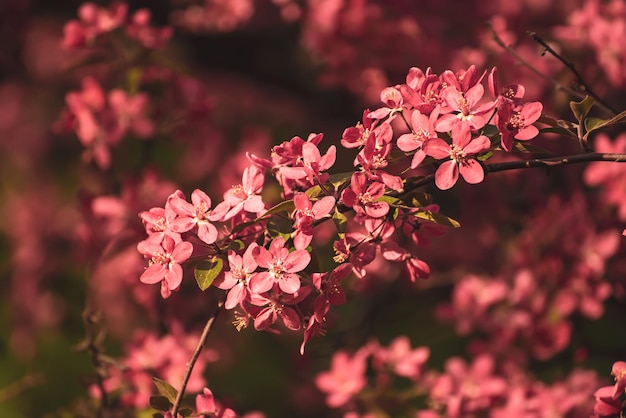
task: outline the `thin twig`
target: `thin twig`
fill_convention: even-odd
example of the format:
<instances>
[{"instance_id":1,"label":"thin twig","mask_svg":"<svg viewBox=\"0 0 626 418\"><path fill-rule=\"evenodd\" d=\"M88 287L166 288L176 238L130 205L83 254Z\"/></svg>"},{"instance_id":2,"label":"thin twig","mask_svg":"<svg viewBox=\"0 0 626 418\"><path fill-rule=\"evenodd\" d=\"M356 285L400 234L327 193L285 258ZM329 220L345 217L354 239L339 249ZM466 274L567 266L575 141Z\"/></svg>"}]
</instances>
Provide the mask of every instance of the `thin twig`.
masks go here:
<instances>
[{"instance_id":1,"label":"thin twig","mask_svg":"<svg viewBox=\"0 0 626 418\"><path fill-rule=\"evenodd\" d=\"M5 402L18 396L27 390L45 383L45 379L43 375L39 374L29 374L22 377L16 381L5 387L0 390L0 402Z\"/></svg>"},{"instance_id":2,"label":"thin twig","mask_svg":"<svg viewBox=\"0 0 626 418\"><path fill-rule=\"evenodd\" d=\"M490 22L487 23L491 31L494 41L526 67L536 75L550 83L558 90L564 91L571 96L580 99L584 99L585 95L570 88L562 84L538 70L517 53L510 45L506 45L496 32Z\"/></svg>"},{"instance_id":3,"label":"thin twig","mask_svg":"<svg viewBox=\"0 0 626 418\"><path fill-rule=\"evenodd\" d=\"M581 74L576 69L573 63L567 60L551 47L538 35L534 32L527 32L531 38L542 46L544 50L557 59L567 68L573 73L577 80L577 83L582 87L583 93L592 97L603 110L609 113L612 113L613 116L619 113L615 110L594 92L592 88L585 82Z\"/></svg>"},{"instance_id":4,"label":"thin twig","mask_svg":"<svg viewBox=\"0 0 626 418\"><path fill-rule=\"evenodd\" d=\"M536 159L516 161L499 163L485 164L485 168L487 172L496 172L516 169L529 168L549 168L564 165L580 163L600 161L615 162L626 162L626 154L591 153L585 153L568 156L540 159Z\"/></svg>"},{"instance_id":5,"label":"thin twig","mask_svg":"<svg viewBox=\"0 0 626 418\"><path fill-rule=\"evenodd\" d=\"M189 380L194 367L205 345L212 328L215 320L221 311L224 303L223 297L218 303L215 311L209 318L204 328L196 348L190 360L187 364L187 368L180 390L179 390L172 409L172 416L176 418Z\"/></svg>"},{"instance_id":6,"label":"thin twig","mask_svg":"<svg viewBox=\"0 0 626 418\"><path fill-rule=\"evenodd\" d=\"M590 162L597 162L601 161L612 162L626 162L626 154L598 153L585 153L558 157L544 158L497 163L483 164L484 168L487 173L530 168L548 168L565 165ZM405 186L401 194L412 191L420 187L431 183L434 180L435 174L429 174Z\"/></svg>"}]
</instances>

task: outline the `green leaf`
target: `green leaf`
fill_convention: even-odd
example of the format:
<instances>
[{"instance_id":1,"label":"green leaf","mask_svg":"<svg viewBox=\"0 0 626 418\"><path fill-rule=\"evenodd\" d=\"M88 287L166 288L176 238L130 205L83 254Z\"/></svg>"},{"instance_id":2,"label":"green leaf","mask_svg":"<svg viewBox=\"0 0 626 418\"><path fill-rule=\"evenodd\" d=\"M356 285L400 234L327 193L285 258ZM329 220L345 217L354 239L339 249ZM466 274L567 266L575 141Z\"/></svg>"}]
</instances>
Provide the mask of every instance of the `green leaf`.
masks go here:
<instances>
[{"instance_id":1,"label":"green leaf","mask_svg":"<svg viewBox=\"0 0 626 418\"><path fill-rule=\"evenodd\" d=\"M255 220L256 221L260 220L270 215L283 212L290 212L295 209L295 205L293 200L286 200L288 201L283 201L271 208L262 215Z\"/></svg>"},{"instance_id":2,"label":"green leaf","mask_svg":"<svg viewBox=\"0 0 626 418\"><path fill-rule=\"evenodd\" d=\"M585 125L585 130L588 132L598 129L604 125L607 121L603 119L591 117L587 118L586 118L584 123Z\"/></svg>"},{"instance_id":3,"label":"green leaf","mask_svg":"<svg viewBox=\"0 0 626 418\"><path fill-rule=\"evenodd\" d=\"M482 162L486 161L487 160L493 156L493 152L491 151L488 152L477 157L478 160Z\"/></svg>"},{"instance_id":4,"label":"green leaf","mask_svg":"<svg viewBox=\"0 0 626 418\"><path fill-rule=\"evenodd\" d=\"M257 220L252 220L254 221L249 221L238 224L234 226L231 232L233 234L240 232L246 228L255 224L256 222L257 224Z\"/></svg>"},{"instance_id":5,"label":"green leaf","mask_svg":"<svg viewBox=\"0 0 626 418\"><path fill-rule=\"evenodd\" d=\"M340 236L341 238L343 233L344 235L346 230L347 224L347 217L342 213L337 210L335 210L335 211L332 218Z\"/></svg>"},{"instance_id":6,"label":"green leaf","mask_svg":"<svg viewBox=\"0 0 626 418\"><path fill-rule=\"evenodd\" d=\"M239 239L237 239L232 241L228 244L227 249L231 249L235 251L243 249L245 247L245 243L241 240Z\"/></svg>"},{"instance_id":7,"label":"green leaf","mask_svg":"<svg viewBox=\"0 0 626 418\"><path fill-rule=\"evenodd\" d=\"M308 199L313 199L322 194L322 188L318 185L316 185L312 187L305 191L305 194L310 198Z\"/></svg>"},{"instance_id":8,"label":"green leaf","mask_svg":"<svg viewBox=\"0 0 626 418\"><path fill-rule=\"evenodd\" d=\"M595 103L595 101L591 96L586 96L581 102L577 102L571 101L570 103L570 107L575 117L579 123L583 123L583 121Z\"/></svg>"},{"instance_id":9,"label":"green leaf","mask_svg":"<svg viewBox=\"0 0 626 418\"><path fill-rule=\"evenodd\" d=\"M538 146L531 142L526 141L522 142L518 141L514 141L513 148L517 151L525 153L529 153L543 155L549 155L551 156L555 154L550 151Z\"/></svg>"},{"instance_id":10,"label":"green leaf","mask_svg":"<svg viewBox=\"0 0 626 418\"><path fill-rule=\"evenodd\" d=\"M586 121L587 133L584 135L583 140L587 140L588 135L592 132L601 128L621 123L626 123L626 111L624 111L619 114L608 120L604 120L601 124L597 118L588 118L593 120L588 123L592 126L587 127L587 123Z\"/></svg>"},{"instance_id":11,"label":"green leaf","mask_svg":"<svg viewBox=\"0 0 626 418\"><path fill-rule=\"evenodd\" d=\"M430 221L445 226L457 228L461 226L459 222L454 219L440 213L426 210L421 210L413 213L412 215L418 218Z\"/></svg>"},{"instance_id":12,"label":"green leaf","mask_svg":"<svg viewBox=\"0 0 626 418\"><path fill-rule=\"evenodd\" d=\"M182 416L187 417L192 415L194 411L192 409L188 408L182 408L178 411Z\"/></svg>"},{"instance_id":13,"label":"green leaf","mask_svg":"<svg viewBox=\"0 0 626 418\"><path fill-rule=\"evenodd\" d=\"M577 135L573 132L569 130L562 127L556 127L552 128L543 128L538 131L541 133L553 133L564 136L568 136L574 139L578 140L578 139Z\"/></svg>"},{"instance_id":14,"label":"green leaf","mask_svg":"<svg viewBox=\"0 0 626 418\"><path fill-rule=\"evenodd\" d=\"M172 404L175 403L178 392L175 388L165 381L155 377L152 378L152 379L157 388L158 392L164 397Z\"/></svg>"},{"instance_id":15,"label":"green leaf","mask_svg":"<svg viewBox=\"0 0 626 418\"><path fill-rule=\"evenodd\" d=\"M345 172L341 173L331 174L329 177L329 181L333 186L336 191L338 191L346 185L349 181L353 172Z\"/></svg>"},{"instance_id":16,"label":"green leaf","mask_svg":"<svg viewBox=\"0 0 626 418\"><path fill-rule=\"evenodd\" d=\"M154 396L150 396L149 403L151 407L159 411L169 411L172 404L165 396L159 395L152 395Z\"/></svg>"},{"instance_id":17,"label":"green leaf","mask_svg":"<svg viewBox=\"0 0 626 418\"><path fill-rule=\"evenodd\" d=\"M218 275L222 272L223 266L223 260L217 256L213 256L210 260L206 260L199 263L196 267L194 273L199 288L203 291L210 287L213 282Z\"/></svg>"},{"instance_id":18,"label":"green leaf","mask_svg":"<svg viewBox=\"0 0 626 418\"><path fill-rule=\"evenodd\" d=\"M377 201L381 202L385 202L389 204L389 205L393 205L402 204L402 201L398 198L386 195L384 195L377 199Z\"/></svg>"}]
</instances>

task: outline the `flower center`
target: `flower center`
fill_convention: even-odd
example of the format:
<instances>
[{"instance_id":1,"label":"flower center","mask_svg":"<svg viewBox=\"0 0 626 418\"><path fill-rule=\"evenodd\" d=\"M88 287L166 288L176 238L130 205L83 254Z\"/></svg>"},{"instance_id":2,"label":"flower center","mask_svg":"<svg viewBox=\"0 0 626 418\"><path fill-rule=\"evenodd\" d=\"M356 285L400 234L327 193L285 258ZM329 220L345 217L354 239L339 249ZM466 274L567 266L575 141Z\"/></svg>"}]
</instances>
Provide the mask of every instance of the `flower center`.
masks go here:
<instances>
[{"instance_id":1,"label":"flower center","mask_svg":"<svg viewBox=\"0 0 626 418\"><path fill-rule=\"evenodd\" d=\"M452 159L458 163L461 164L467 159L467 157L463 149L452 143L450 151L450 155L451 159Z\"/></svg>"},{"instance_id":2,"label":"flower center","mask_svg":"<svg viewBox=\"0 0 626 418\"><path fill-rule=\"evenodd\" d=\"M514 112L509 119L506 124L506 128L511 131L518 130L524 127L524 119L522 115L518 112Z\"/></svg>"},{"instance_id":3,"label":"flower center","mask_svg":"<svg viewBox=\"0 0 626 418\"><path fill-rule=\"evenodd\" d=\"M369 192L363 192L365 193L360 193L358 196L358 200L364 205L365 205L374 201L373 197L371 196Z\"/></svg>"}]
</instances>

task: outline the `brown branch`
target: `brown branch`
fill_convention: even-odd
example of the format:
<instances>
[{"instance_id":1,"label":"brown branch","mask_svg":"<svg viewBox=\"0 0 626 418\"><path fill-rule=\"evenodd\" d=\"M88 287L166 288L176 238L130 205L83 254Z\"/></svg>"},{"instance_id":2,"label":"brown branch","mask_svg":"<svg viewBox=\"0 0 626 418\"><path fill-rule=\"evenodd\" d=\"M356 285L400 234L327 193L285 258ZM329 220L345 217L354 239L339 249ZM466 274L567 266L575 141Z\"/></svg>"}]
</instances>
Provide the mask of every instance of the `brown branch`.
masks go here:
<instances>
[{"instance_id":1,"label":"brown branch","mask_svg":"<svg viewBox=\"0 0 626 418\"><path fill-rule=\"evenodd\" d=\"M585 153L559 157L545 158L514 161L500 163L482 164L486 172L488 173L519 169L532 168L548 168L565 165L572 164L603 161L610 162L626 162L626 154L596 153ZM429 174L411 183L406 185L401 194L414 190L420 187L431 183L434 180L435 174Z\"/></svg>"},{"instance_id":2,"label":"brown branch","mask_svg":"<svg viewBox=\"0 0 626 418\"><path fill-rule=\"evenodd\" d=\"M515 161L499 163L485 164L485 171L489 173L510 170L528 168L548 168L571 164L591 162L601 161L612 162L626 162L626 154L585 153L567 156L541 159L536 159Z\"/></svg>"},{"instance_id":3,"label":"brown branch","mask_svg":"<svg viewBox=\"0 0 626 418\"><path fill-rule=\"evenodd\" d=\"M582 89L584 93L592 97L603 110L616 116L618 112L615 110L595 93L592 89L584 80L581 74L576 69L573 63L567 60L551 47L538 35L534 32L528 32L529 36L543 47L545 52L547 52L558 60L573 73L576 78L577 82Z\"/></svg>"},{"instance_id":4,"label":"brown branch","mask_svg":"<svg viewBox=\"0 0 626 418\"><path fill-rule=\"evenodd\" d=\"M584 99L585 95L570 88L560 83L537 69L522 57L509 45L505 44L496 32L490 22L487 23L491 31L494 41L522 64L530 70L536 75L553 85L558 90L564 91L573 97L580 99Z\"/></svg>"},{"instance_id":5,"label":"brown branch","mask_svg":"<svg viewBox=\"0 0 626 418\"><path fill-rule=\"evenodd\" d=\"M27 390L45 383L45 377L40 374L29 374L22 377L16 381L3 388L0 389L0 402L5 402L18 396Z\"/></svg>"},{"instance_id":6,"label":"brown branch","mask_svg":"<svg viewBox=\"0 0 626 418\"><path fill-rule=\"evenodd\" d=\"M195 350L190 360L187 364L186 372L180 389L177 394L172 410L172 416L176 418L189 380L194 367L205 345L212 328L215 320L221 311L224 304L224 298L222 297L218 303L214 313L209 318L206 323Z\"/></svg>"}]
</instances>

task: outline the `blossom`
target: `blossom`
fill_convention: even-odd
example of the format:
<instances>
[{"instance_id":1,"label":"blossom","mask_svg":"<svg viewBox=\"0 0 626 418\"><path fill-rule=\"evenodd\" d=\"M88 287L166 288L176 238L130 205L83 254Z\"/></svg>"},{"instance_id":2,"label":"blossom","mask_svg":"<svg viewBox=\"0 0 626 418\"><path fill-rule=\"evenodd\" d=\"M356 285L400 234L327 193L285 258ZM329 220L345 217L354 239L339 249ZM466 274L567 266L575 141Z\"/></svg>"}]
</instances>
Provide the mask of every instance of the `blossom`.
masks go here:
<instances>
[{"instance_id":1,"label":"blossom","mask_svg":"<svg viewBox=\"0 0 626 418\"><path fill-rule=\"evenodd\" d=\"M246 168L242 176L242 183L231 188L224 195L224 201L219 206L219 210L216 206L216 211L223 210L221 205L227 205L229 209L222 219L224 221L232 218L243 211L258 214L264 210L265 206L260 195L264 181L264 172L256 166L253 165Z\"/></svg>"},{"instance_id":2,"label":"blossom","mask_svg":"<svg viewBox=\"0 0 626 418\"><path fill-rule=\"evenodd\" d=\"M215 280L215 285L219 288L225 290L229 290L224 307L227 309L232 309L243 301L248 294L248 287L249 280L252 276L258 265L253 256L253 252L258 245L255 243L251 243L242 256L237 254L233 250L229 250L228 254L229 270Z\"/></svg>"},{"instance_id":3,"label":"blossom","mask_svg":"<svg viewBox=\"0 0 626 418\"><path fill-rule=\"evenodd\" d=\"M491 102L480 105L480 102L484 94L484 87L480 84L476 84L467 91L463 93L456 88L451 86L442 90L441 95L447 105L447 110L458 113L448 113L441 116L436 123L436 129L440 132L444 132L452 130L455 125L462 124L468 125L473 130L478 130L484 126L489 118L489 114L494 107L495 103Z\"/></svg>"},{"instance_id":4,"label":"blossom","mask_svg":"<svg viewBox=\"0 0 626 418\"><path fill-rule=\"evenodd\" d=\"M539 129L531 124L535 122L539 119L544 106L539 102L532 102L523 104L519 106L513 106L513 103L507 101L500 104L497 111L496 118L496 124L501 135L501 144L503 149L510 152L512 148L513 138L519 140L530 140L539 134Z\"/></svg>"},{"instance_id":5,"label":"blossom","mask_svg":"<svg viewBox=\"0 0 626 418\"><path fill-rule=\"evenodd\" d=\"M486 136L482 135L472 140L469 126L465 123L454 127L452 133L452 146L441 139L437 138L428 140L423 146L424 152L428 155L438 159L449 157L451 159L443 163L439 166L435 174L435 184L442 190L450 189L458 180L459 172L466 182L473 184L482 182L484 178L484 172L482 167L476 159L470 157L480 153L489 149L490 145L490 141Z\"/></svg>"},{"instance_id":6,"label":"blossom","mask_svg":"<svg viewBox=\"0 0 626 418\"><path fill-rule=\"evenodd\" d=\"M294 226L295 230L293 240L295 249L304 249L309 245L312 239L313 229L313 221L321 219L328 215L332 211L335 206L335 198L331 196L326 196L314 203L311 202L309 198L305 193L299 192L294 197L294 202L296 210Z\"/></svg>"},{"instance_id":7,"label":"blossom","mask_svg":"<svg viewBox=\"0 0 626 418\"><path fill-rule=\"evenodd\" d=\"M161 292L163 297L168 298L172 291L179 289L183 276L183 271L180 264L189 259L193 251L193 245L188 242L182 241L178 243L168 236L164 236L163 240L161 244L157 244L148 240L140 242L137 247L138 251L146 256L149 260L149 266L143 273L140 278L141 282L147 284L155 284L161 282L162 287Z\"/></svg>"},{"instance_id":8,"label":"blossom","mask_svg":"<svg viewBox=\"0 0 626 418\"><path fill-rule=\"evenodd\" d=\"M624 394L626 389L626 362L622 361L618 361L613 364L611 373L614 377L616 382L614 387L614 391L612 397L615 399Z\"/></svg>"},{"instance_id":9,"label":"blossom","mask_svg":"<svg viewBox=\"0 0 626 418\"><path fill-rule=\"evenodd\" d=\"M361 172L355 172L351 178L350 188L344 189L341 195L341 199L345 205L354 209L357 214L366 215L373 218L379 218L385 216L389 210L389 205L385 202L378 202L377 199L383 196L385 188L382 182L373 182L367 186L367 179L365 174Z\"/></svg>"},{"instance_id":10,"label":"blossom","mask_svg":"<svg viewBox=\"0 0 626 418\"><path fill-rule=\"evenodd\" d=\"M301 326L301 321L300 316L296 310L286 305L296 305L307 297L311 291L311 287L303 287L291 294L284 293L280 294L274 294L267 297L257 294L251 294L250 300L251 304L264 307L256 314L254 321L254 326L256 330L269 330L279 317L285 326L292 331L299 330Z\"/></svg>"},{"instance_id":11,"label":"blossom","mask_svg":"<svg viewBox=\"0 0 626 418\"><path fill-rule=\"evenodd\" d=\"M365 350L361 349L351 357L346 351L339 351L334 354L331 363L331 370L318 374L315 380L316 385L319 389L327 394L326 400L326 404L330 407L336 408L345 405L351 398L362 390L366 385L365 373L366 369L366 359L369 353Z\"/></svg>"},{"instance_id":12,"label":"blossom","mask_svg":"<svg viewBox=\"0 0 626 418\"><path fill-rule=\"evenodd\" d=\"M311 259L310 254L305 250L296 250L290 253L288 249L284 247L285 243L284 237L279 237L273 240L268 249L260 246L255 248L252 254L255 260L261 268L267 269L256 274L250 280L250 288L253 293L259 294L269 291L276 282L282 292L292 294L296 292L300 289L301 283L297 273L305 269Z\"/></svg>"},{"instance_id":13,"label":"blossom","mask_svg":"<svg viewBox=\"0 0 626 418\"><path fill-rule=\"evenodd\" d=\"M183 233L197 226L197 233L199 238L207 244L211 244L215 242L218 236L217 228L211 222L221 218L225 208L221 207L222 211L214 212L210 210L211 206L211 199L202 191L196 188L191 196L192 203L187 202L181 193L175 193L171 195L168 201L173 211L178 215L176 219L171 222L171 229L176 232Z\"/></svg>"},{"instance_id":14,"label":"blossom","mask_svg":"<svg viewBox=\"0 0 626 418\"><path fill-rule=\"evenodd\" d=\"M434 125L439 113L436 111L432 112L430 117L421 113L418 109L411 113L410 124L411 132L399 136L397 140L397 145L399 149L405 152L417 151L414 155L411 164L411 168L416 168L424 159L426 155L422 149L422 146L426 140L437 137Z\"/></svg>"}]
</instances>

